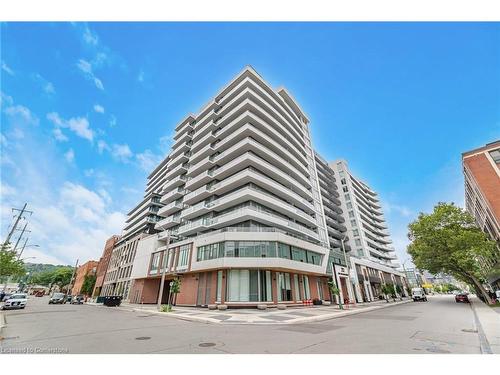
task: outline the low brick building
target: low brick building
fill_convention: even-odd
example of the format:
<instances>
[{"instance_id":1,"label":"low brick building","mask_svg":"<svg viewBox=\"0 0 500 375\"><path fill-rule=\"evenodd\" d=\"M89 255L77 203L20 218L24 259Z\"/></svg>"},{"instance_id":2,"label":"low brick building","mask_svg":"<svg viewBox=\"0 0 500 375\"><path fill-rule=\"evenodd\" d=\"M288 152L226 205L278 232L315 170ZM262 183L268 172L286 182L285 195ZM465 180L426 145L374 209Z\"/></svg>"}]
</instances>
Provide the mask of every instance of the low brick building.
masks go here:
<instances>
[{"instance_id":1,"label":"low brick building","mask_svg":"<svg viewBox=\"0 0 500 375\"><path fill-rule=\"evenodd\" d=\"M118 235L114 235L106 241L102 256L99 261L96 273L96 281L92 296L96 297L100 296L103 285L108 268L111 256L115 245L120 238Z\"/></svg>"},{"instance_id":2,"label":"low brick building","mask_svg":"<svg viewBox=\"0 0 500 375\"><path fill-rule=\"evenodd\" d=\"M85 278L85 276L90 275L96 275L97 269L99 262L91 260L87 262L80 266L78 268L76 272L75 279L73 286L71 290L71 294L74 295L82 294L81 291Z\"/></svg>"}]
</instances>

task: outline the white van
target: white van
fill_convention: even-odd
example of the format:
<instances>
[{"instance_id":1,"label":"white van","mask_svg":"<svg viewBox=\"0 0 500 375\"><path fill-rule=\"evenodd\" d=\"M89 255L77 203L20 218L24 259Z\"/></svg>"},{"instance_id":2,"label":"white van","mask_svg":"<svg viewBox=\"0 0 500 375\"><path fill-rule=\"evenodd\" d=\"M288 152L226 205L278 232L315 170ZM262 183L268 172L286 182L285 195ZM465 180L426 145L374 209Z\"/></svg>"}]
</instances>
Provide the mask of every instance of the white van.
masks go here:
<instances>
[{"instance_id":1,"label":"white van","mask_svg":"<svg viewBox=\"0 0 500 375\"><path fill-rule=\"evenodd\" d=\"M427 302L427 298L424 292L423 288L412 288L412 297L413 301L423 301Z\"/></svg>"}]
</instances>

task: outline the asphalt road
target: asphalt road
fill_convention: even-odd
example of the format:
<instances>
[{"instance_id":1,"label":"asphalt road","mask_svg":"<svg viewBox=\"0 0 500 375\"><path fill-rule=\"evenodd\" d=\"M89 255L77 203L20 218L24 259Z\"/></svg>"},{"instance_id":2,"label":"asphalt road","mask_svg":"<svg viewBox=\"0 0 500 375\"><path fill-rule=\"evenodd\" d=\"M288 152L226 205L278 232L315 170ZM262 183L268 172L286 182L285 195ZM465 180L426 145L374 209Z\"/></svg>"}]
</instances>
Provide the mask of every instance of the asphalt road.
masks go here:
<instances>
[{"instance_id":1,"label":"asphalt road","mask_svg":"<svg viewBox=\"0 0 500 375\"><path fill-rule=\"evenodd\" d=\"M6 312L7 326L2 333L3 338L0 342L0 353L206 353L210 354L225 353L403 353L481 353L479 336L471 307L467 304L456 304L452 295L430 297L428 302L409 303L380 310L321 322L285 326L271 325L221 325L200 323L180 320L173 318L88 305L48 305L48 298L31 297L25 310L11 310Z\"/></svg>"}]
</instances>

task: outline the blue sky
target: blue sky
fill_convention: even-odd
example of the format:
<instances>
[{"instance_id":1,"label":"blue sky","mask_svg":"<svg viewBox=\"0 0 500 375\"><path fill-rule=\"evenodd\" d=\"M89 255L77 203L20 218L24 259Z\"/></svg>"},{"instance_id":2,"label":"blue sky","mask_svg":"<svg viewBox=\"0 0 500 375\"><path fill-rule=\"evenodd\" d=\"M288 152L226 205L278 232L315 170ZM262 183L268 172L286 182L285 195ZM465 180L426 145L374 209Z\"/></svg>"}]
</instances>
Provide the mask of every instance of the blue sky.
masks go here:
<instances>
[{"instance_id":1,"label":"blue sky","mask_svg":"<svg viewBox=\"0 0 500 375\"><path fill-rule=\"evenodd\" d=\"M41 246L25 250L25 256L36 256L36 262L71 263L99 258L106 238L121 231L126 213L141 199L148 171L168 152L174 127L187 113L195 113L246 65L252 65L273 87L286 86L310 118L314 146L328 160L346 158L353 172L380 193L399 258L405 259L406 226L421 211L429 211L437 201L453 201L463 206L463 184L460 153L500 138L500 29L498 23L91 23L2 23L1 28L1 183L2 237L6 234L12 215L10 209L28 202L33 211L30 242Z\"/></svg>"}]
</instances>

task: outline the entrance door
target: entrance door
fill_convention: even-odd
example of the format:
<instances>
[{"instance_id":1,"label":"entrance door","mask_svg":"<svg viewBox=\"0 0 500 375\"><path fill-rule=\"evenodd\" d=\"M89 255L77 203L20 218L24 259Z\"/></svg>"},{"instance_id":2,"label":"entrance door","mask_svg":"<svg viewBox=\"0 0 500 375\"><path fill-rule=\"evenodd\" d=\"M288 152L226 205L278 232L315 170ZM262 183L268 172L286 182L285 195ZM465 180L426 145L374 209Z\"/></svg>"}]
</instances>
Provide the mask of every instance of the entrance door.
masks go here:
<instances>
[{"instance_id":1,"label":"entrance door","mask_svg":"<svg viewBox=\"0 0 500 375\"><path fill-rule=\"evenodd\" d=\"M204 304L205 301L204 294L206 287L206 273L200 273L198 278L199 280L198 282L197 299L196 305L200 306Z\"/></svg>"},{"instance_id":2,"label":"entrance door","mask_svg":"<svg viewBox=\"0 0 500 375\"><path fill-rule=\"evenodd\" d=\"M346 280L344 277L340 277L341 288L344 301L345 304L346 302L349 298L348 290Z\"/></svg>"}]
</instances>

